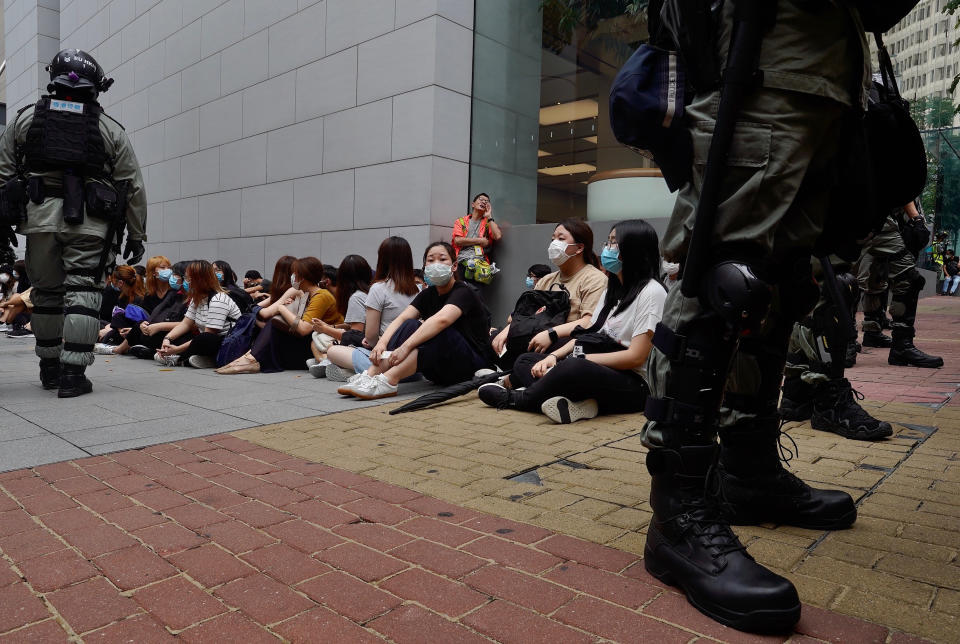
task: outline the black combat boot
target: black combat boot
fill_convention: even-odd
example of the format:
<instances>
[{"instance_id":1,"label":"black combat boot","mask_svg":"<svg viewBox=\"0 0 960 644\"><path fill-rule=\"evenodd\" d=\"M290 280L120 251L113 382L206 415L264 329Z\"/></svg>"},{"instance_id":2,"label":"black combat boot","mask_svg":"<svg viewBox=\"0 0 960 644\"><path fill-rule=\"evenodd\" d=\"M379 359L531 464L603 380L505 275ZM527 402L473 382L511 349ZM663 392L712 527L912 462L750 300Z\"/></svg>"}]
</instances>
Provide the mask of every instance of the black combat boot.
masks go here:
<instances>
[{"instance_id":1,"label":"black combat boot","mask_svg":"<svg viewBox=\"0 0 960 644\"><path fill-rule=\"evenodd\" d=\"M91 381L84 376L85 366L65 364L62 368L58 398L71 398L92 392L93 387Z\"/></svg>"},{"instance_id":2,"label":"black combat boot","mask_svg":"<svg viewBox=\"0 0 960 644\"><path fill-rule=\"evenodd\" d=\"M667 584L680 587L695 608L720 623L743 631L785 633L792 629L800 617L801 607L797 592L791 582L760 565L751 557L719 512L715 504L707 499L704 492L707 475L714 461L716 449L714 445L673 448L653 447L647 455L646 464L652 478L650 500L654 515L649 525L644 553L644 565L650 574Z\"/></svg>"},{"instance_id":3,"label":"black combat boot","mask_svg":"<svg viewBox=\"0 0 960 644\"><path fill-rule=\"evenodd\" d=\"M838 378L824 384L817 389L811 424L814 429L833 432L847 438L858 440L877 440L885 438L892 434L891 424L874 418L856 402L863 399L863 395L853 389L849 381L844 378Z\"/></svg>"},{"instance_id":4,"label":"black combat boot","mask_svg":"<svg viewBox=\"0 0 960 644\"><path fill-rule=\"evenodd\" d=\"M893 344L892 339L881 332L876 332L864 331L862 345L866 347L885 348L890 348Z\"/></svg>"},{"instance_id":5,"label":"black combat boot","mask_svg":"<svg viewBox=\"0 0 960 644\"><path fill-rule=\"evenodd\" d=\"M782 390L783 392L779 407L779 414L784 421L802 421L810 419L813 409L814 388L801 380L801 378L787 376L784 380Z\"/></svg>"},{"instance_id":6,"label":"black combat boot","mask_svg":"<svg viewBox=\"0 0 960 644\"><path fill-rule=\"evenodd\" d=\"M44 389L49 390L56 389L60 386L61 370L61 364L59 358L44 358L40 360L40 380Z\"/></svg>"},{"instance_id":7,"label":"black combat boot","mask_svg":"<svg viewBox=\"0 0 960 644\"><path fill-rule=\"evenodd\" d=\"M856 364L857 358L857 354L861 352L862 348L861 344L855 340L852 340L847 342L844 364L844 368L853 368Z\"/></svg>"},{"instance_id":8,"label":"black combat boot","mask_svg":"<svg viewBox=\"0 0 960 644\"><path fill-rule=\"evenodd\" d=\"M944 362L942 357L929 355L915 347L912 335L906 334L900 335L895 328L894 337L888 358L888 364L896 366L910 366L926 368L938 368L943 366Z\"/></svg>"},{"instance_id":9,"label":"black combat boot","mask_svg":"<svg viewBox=\"0 0 960 644\"><path fill-rule=\"evenodd\" d=\"M733 525L753 525L771 523L820 530L844 529L853 524L858 513L850 495L843 491L814 489L784 468L780 458L778 445L780 438L779 419L774 416L767 418L757 418L748 425L721 429L720 436L722 449L716 470L717 480L711 491L715 496L723 516Z\"/></svg>"}]
</instances>

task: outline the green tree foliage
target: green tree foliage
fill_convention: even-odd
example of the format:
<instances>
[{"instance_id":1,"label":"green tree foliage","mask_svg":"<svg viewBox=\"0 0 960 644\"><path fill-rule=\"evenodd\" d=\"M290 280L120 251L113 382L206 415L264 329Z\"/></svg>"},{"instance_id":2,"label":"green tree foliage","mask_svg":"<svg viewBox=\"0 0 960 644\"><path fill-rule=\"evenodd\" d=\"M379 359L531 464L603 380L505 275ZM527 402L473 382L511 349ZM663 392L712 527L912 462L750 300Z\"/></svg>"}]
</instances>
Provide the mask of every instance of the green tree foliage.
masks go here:
<instances>
[{"instance_id":1,"label":"green tree foliage","mask_svg":"<svg viewBox=\"0 0 960 644\"><path fill-rule=\"evenodd\" d=\"M616 34L597 32L602 21L613 19L623 16L636 23L645 22L648 0L540 0L540 6L543 16L544 46L558 53L574 41L574 35L580 32L584 41L588 41L592 38L600 37L607 39Z\"/></svg>"}]
</instances>

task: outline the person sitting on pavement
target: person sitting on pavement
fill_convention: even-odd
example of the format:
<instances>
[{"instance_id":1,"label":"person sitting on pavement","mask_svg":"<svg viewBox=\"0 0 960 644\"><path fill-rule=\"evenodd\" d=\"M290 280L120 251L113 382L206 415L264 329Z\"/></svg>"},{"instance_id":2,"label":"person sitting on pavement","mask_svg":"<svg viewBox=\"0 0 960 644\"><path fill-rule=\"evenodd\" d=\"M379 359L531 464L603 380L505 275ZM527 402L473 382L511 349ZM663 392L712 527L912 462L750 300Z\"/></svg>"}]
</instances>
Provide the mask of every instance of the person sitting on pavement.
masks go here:
<instances>
[{"instance_id":1,"label":"person sitting on pavement","mask_svg":"<svg viewBox=\"0 0 960 644\"><path fill-rule=\"evenodd\" d=\"M166 366L178 366L185 357L190 366L203 369L216 367L215 358L225 337L241 314L236 304L219 284L212 264L205 260L195 260L188 263L183 278L183 286L189 305L183 320L166 334L155 357L156 361Z\"/></svg>"},{"instance_id":2,"label":"person sitting on pavement","mask_svg":"<svg viewBox=\"0 0 960 644\"><path fill-rule=\"evenodd\" d=\"M353 254L345 256L339 267L336 280L338 285L336 297L336 308L343 317L343 324L332 325L321 319L310 320L314 329L310 348L313 355L307 362L308 371L315 377L322 377L329 362L326 354L334 341L343 342L345 335L349 341L353 335L351 331L362 336L366 319L365 306L372 275L368 262L360 255Z\"/></svg>"},{"instance_id":3,"label":"person sitting on pavement","mask_svg":"<svg viewBox=\"0 0 960 644\"><path fill-rule=\"evenodd\" d=\"M243 283L243 288L255 301L259 301L269 296L270 280L265 280L259 271L253 270L249 270L244 274Z\"/></svg>"},{"instance_id":4,"label":"person sitting on pavement","mask_svg":"<svg viewBox=\"0 0 960 644\"><path fill-rule=\"evenodd\" d=\"M552 272L549 265L537 263L539 264L534 264L529 267L524 281L524 285L526 289L534 289L538 281Z\"/></svg>"},{"instance_id":5,"label":"person sitting on pavement","mask_svg":"<svg viewBox=\"0 0 960 644\"><path fill-rule=\"evenodd\" d=\"M228 262L221 260L217 260L213 262L216 275L222 287L234 301L238 306L242 314L248 313L254 305L254 300L245 290L237 285L237 276Z\"/></svg>"},{"instance_id":6,"label":"person sitting on pavement","mask_svg":"<svg viewBox=\"0 0 960 644\"><path fill-rule=\"evenodd\" d=\"M618 222L611 230L601 257L604 268L608 271L608 285L591 317L592 325L587 329L581 328L560 346L546 354L533 353L538 360L521 379L532 383L523 390L512 390L495 383L482 385L478 392L480 399L489 406L535 412L541 411L557 423L568 423L605 414L642 412L649 391L642 377L644 366L651 349L654 331L661 318L667 291L659 281L660 262L658 236L650 224L642 220ZM519 358L514 373L523 366Z\"/></svg>"},{"instance_id":7,"label":"person sitting on pavement","mask_svg":"<svg viewBox=\"0 0 960 644\"><path fill-rule=\"evenodd\" d=\"M337 393L367 400L396 396L399 382L419 372L436 384L447 385L470 380L477 370L491 368L495 357L489 342L489 320L485 307L475 291L456 277L454 266L455 251L447 242L435 242L428 246L423 257L425 281L430 285L415 297L411 303L385 330L370 354L371 368L352 377Z\"/></svg>"},{"instance_id":8,"label":"person sitting on pavement","mask_svg":"<svg viewBox=\"0 0 960 644\"><path fill-rule=\"evenodd\" d=\"M169 279L172 273L170 260L164 256L159 255L147 259L145 282L145 293L141 305L149 314L163 300L170 288Z\"/></svg>"},{"instance_id":9,"label":"person sitting on pavement","mask_svg":"<svg viewBox=\"0 0 960 644\"><path fill-rule=\"evenodd\" d=\"M537 290L550 290L559 285L567 289L570 299L570 309L566 323L539 333L533 337L528 347L529 351L544 354L557 348L560 337L567 338L576 327L590 327L592 314L600 301L600 297L608 283L607 277L598 268L599 262L593 250L594 239L592 230L586 222L570 218L555 226L548 249L548 256L558 270L541 278L533 287ZM502 354L506 347L510 326L509 321L493 338L493 348L497 355ZM527 387L533 382L513 374L504 381L507 387Z\"/></svg>"},{"instance_id":10,"label":"person sitting on pavement","mask_svg":"<svg viewBox=\"0 0 960 644\"><path fill-rule=\"evenodd\" d=\"M33 307L31 298L32 287L20 293L14 293L0 304L0 331L7 331L7 337L34 337L30 328L30 317Z\"/></svg>"},{"instance_id":11,"label":"person sitting on pavement","mask_svg":"<svg viewBox=\"0 0 960 644\"><path fill-rule=\"evenodd\" d=\"M401 237L391 236L380 243L374 283L370 288L365 301L364 335L362 346L332 345L326 353L329 363L324 367L324 374L330 380L343 382L355 374L366 371L371 365L369 357L372 349L389 326L410 304L419 290L414 275L412 251L407 240ZM318 371L320 367L311 367L311 373Z\"/></svg>"},{"instance_id":12,"label":"person sitting on pavement","mask_svg":"<svg viewBox=\"0 0 960 644\"><path fill-rule=\"evenodd\" d=\"M185 294L182 288L183 278L188 262L179 262L170 268L160 269L157 273L157 281L166 279L168 288L163 298L153 309L149 318L132 327L121 344L114 348L113 353L122 355L126 354L142 359L153 359L167 333L177 326L184 318L188 305Z\"/></svg>"},{"instance_id":13,"label":"person sitting on pavement","mask_svg":"<svg viewBox=\"0 0 960 644\"><path fill-rule=\"evenodd\" d=\"M290 277L291 277L293 264L297 258L290 255L286 255L281 257L276 261L272 280L270 280L270 285L267 298L257 302L262 307L258 315L258 326L262 327L265 323L274 313L265 314L264 310L278 300L282 298L291 287Z\"/></svg>"},{"instance_id":14,"label":"person sitting on pavement","mask_svg":"<svg viewBox=\"0 0 960 644\"><path fill-rule=\"evenodd\" d=\"M314 329L311 320L321 319L331 324L340 324L344 320L337 310L335 301L330 292L318 286L324 277L322 262L315 257L304 257L294 261L290 278L291 288L278 300L270 305L270 322L258 334L249 351L229 364L216 370L219 374L269 373L287 370L304 370L311 355L311 335Z\"/></svg>"},{"instance_id":15,"label":"person sitting on pavement","mask_svg":"<svg viewBox=\"0 0 960 644\"><path fill-rule=\"evenodd\" d=\"M958 259L953 250L949 249L944 252L942 271L944 276L941 295L955 295L960 285L960 267L958 267Z\"/></svg>"},{"instance_id":16,"label":"person sitting on pavement","mask_svg":"<svg viewBox=\"0 0 960 644\"><path fill-rule=\"evenodd\" d=\"M134 267L127 265L115 267L112 277L112 284L108 283L107 289L114 291L116 297L106 325L100 330L98 341L95 345L94 352L100 354L108 354L113 353L113 349L122 342L129 329L140 321L129 318L126 314L126 308L130 305L142 308L144 297L146 293L144 281L139 277ZM101 307L101 314L106 312Z\"/></svg>"}]
</instances>

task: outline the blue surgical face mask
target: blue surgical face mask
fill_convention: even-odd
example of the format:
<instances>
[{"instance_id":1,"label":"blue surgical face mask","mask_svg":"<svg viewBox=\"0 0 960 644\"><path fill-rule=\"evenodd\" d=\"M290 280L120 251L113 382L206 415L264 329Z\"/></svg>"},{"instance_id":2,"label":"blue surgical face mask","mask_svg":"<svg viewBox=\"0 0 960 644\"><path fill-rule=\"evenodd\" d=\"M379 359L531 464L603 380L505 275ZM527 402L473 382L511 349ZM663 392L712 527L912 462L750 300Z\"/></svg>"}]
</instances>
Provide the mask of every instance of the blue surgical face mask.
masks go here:
<instances>
[{"instance_id":1,"label":"blue surgical face mask","mask_svg":"<svg viewBox=\"0 0 960 644\"><path fill-rule=\"evenodd\" d=\"M535 280L533 277L527 276L525 279L525 287L529 289L530 289L534 288L535 284Z\"/></svg>"},{"instance_id":2,"label":"blue surgical face mask","mask_svg":"<svg viewBox=\"0 0 960 644\"><path fill-rule=\"evenodd\" d=\"M182 284L184 292L189 292L189 283L187 280L183 280L183 282Z\"/></svg>"},{"instance_id":3,"label":"blue surgical face mask","mask_svg":"<svg viewBox=\"0 0 960 644\"><path fill-rule=\"evenodd\" d=\"M169 281L173 274L172 269L166 268L168 269L162 269L157 272L157 278L164 281Z\"/></svg>"},{"instance_id":4,"label":"blue surgical face mask","mask_svg":"<svg viewBox=\"0 0 960 644\"><path fill-rule=\"evenodd\" d=\"M218 282L222 282L223 276L223 272L219 271L218 271L214 273L216 274L215 275L218 281Z\"/></svg>"},{"instance_id":5,"label":"blue surgical face mask","mask_svg":"<svg viewBox=\"0 0 960 644\"><path fill-rule=\"evenodd\" d=\"M614 250L608 247L604 247L601 254L601 264L606 270L612 273L619 273L622 269L622 262L620 258L619 250Z\"/></svg>"},{"instance_id":6,"label":"blue surgical face mask","mask_svg":"<svg viewBox=\"0 0 960 644\"><path fill-rule=\"evenodd\" d=\"M181 284L181 279L173 274L172 275L172 271L168 279L169 284L171 288L179 288Z\"/></svg>"}]
</instances>

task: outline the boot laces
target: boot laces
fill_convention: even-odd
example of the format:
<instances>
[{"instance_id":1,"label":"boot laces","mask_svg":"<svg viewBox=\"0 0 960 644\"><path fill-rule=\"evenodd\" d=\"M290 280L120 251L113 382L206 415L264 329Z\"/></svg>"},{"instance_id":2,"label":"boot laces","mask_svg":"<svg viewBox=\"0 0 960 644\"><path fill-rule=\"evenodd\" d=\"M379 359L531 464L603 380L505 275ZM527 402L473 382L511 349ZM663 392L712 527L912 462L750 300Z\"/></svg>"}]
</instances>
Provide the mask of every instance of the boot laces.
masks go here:
<instances>
[{"instance_id":1,"label":"boot laces","mask_svg":"<svg viewBox=\"0 0 960 644\"><path fill-rule=\"evenodd\" d=\"M862 393L855 389L847 382L845 386L841 391L835 408L837 413L837 418L843 420L848 420L855 425L860 425L875 426L880 422L873 417L858 403L866 398Z\"/></svg>"},{"instance_id":2,"label":"boot laces","mask_svg":"<svg viewBox=\"0 0 960 644\"><path fill-rule=\"evenodd\" d=\"M701 544L710 550L712 559L738 551L746 552L746 547L740 541L727 522L723 520L718 503L712 503L707 499L711 498L710 488L714 486L718 489L719 495L712 495L721 503L726 503L722 496L719 484L719 478L715 473L715 468L711 467L704 482L702 495L693 495L682 500L686 517L690 524L694 536L700 540Z\"/></svg>"}]
</instances>

